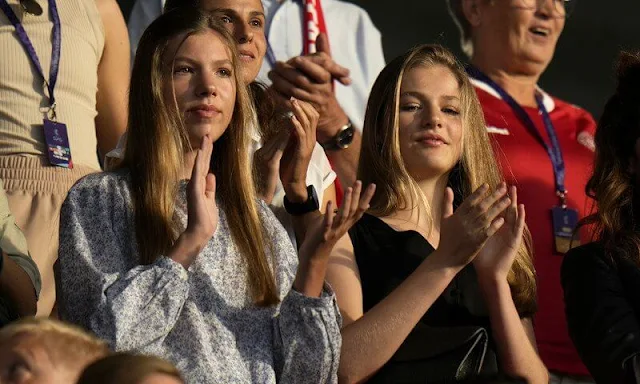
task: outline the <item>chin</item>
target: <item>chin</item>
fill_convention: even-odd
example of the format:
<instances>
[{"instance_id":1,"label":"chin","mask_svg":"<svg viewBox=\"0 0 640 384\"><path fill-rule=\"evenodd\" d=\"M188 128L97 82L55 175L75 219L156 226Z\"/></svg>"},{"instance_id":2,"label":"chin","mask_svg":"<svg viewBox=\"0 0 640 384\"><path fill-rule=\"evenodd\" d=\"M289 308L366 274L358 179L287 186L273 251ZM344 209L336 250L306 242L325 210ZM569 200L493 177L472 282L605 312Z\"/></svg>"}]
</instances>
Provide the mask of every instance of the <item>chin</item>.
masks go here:
<instances>
[{"instance_id":1,"label":"chin","mask_svg":"<svg viewBox=\"0 0 640 384\"><path fill-rule=\"evenodd\" d=\"M248 85L256 79L259 73L260 69L260 67L255 67L255 65L253 64L258 61L254 59L254 63L250 63L248 63L244 64L243 71L242 69L243 80L246 85Z\"/></svg>"},{"instance_id":2,"label":"chin","mask_svg":"<svg viewBox=\"0 0 640 384\"><path fill-rule=\"evenodd\" d=\"M218 140L226 130L226 127L223 128L216 125L206 124L199 124L185 127L187 130L192 146L198 148L203 138L208 135L210 139L214 142Z\"/></svg>"}]
</instances>

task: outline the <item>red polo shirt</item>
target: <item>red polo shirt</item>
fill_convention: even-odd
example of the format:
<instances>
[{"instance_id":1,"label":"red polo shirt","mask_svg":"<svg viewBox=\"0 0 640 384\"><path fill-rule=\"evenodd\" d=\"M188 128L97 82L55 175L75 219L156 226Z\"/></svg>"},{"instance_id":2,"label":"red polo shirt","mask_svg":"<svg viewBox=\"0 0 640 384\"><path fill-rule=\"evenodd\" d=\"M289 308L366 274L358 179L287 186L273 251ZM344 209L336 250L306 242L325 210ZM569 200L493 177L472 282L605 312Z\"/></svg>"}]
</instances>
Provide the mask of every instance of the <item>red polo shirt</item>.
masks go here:
<instances>
[{"instance_id":1,"label":"red polo shirt","mask_svg":"<svg viewBox=\"0 0 640 384\"><path fill-rule=\"evenodd\" d=\"M488 130L496 151L496 155L508 183L516 184L518 191L518 200L525 205L527 225L531 232L534 246L534 264L537 273L538 291L538 312L533 320L540 356L548 369L565 374L589 376L588 371L581 361L568 335L560 276L560 272L563 255L555 252L553 229L550 210L559 203L555 190L555 180L552 165L547 152L516 116L508 104L485 84L474 80L474 84L483 108ZM566 168L565 185L568 192L568 206L578 210L580 219L591 209L585 193L585 187L591 172L593 157L593 135L595 131L595 121L589 113L580 108L544 94L544 103L548 110L558 138ZM537 108L525 108L545 141L549 144L549 139ZM588 242L589 235L584 229L580 235L582 243Z\"/></svg>"}]
</instances>

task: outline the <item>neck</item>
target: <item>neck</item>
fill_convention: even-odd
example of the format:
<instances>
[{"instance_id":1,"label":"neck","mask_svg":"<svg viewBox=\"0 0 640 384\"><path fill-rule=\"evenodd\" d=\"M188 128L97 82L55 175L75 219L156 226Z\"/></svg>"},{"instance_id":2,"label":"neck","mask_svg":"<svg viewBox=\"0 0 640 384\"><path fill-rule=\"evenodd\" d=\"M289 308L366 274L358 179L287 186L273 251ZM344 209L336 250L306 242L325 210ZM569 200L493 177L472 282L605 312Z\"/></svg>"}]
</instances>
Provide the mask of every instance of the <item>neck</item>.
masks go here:
<instances>
[{"instance_id":1,"label":"neck","mask_svg":"<svg viewBox=\"0 0 640 384\"><path fill-rule=\"evenodd\" d=\"M491 58L484 55L479 52L474 55L471 61L473 65L494 81L501 87L520 105L530 107L537 107L535 96L536 88L540 75L537 73L517 73L506 70L495 64Z\"/></svg>"},{"instance_id":2,"label":"neck","mask_svg":"<svg viewBox=\"0 0 640 384\"><path fill-rule=\"evenodd\" d=\"M434 247L438 247L444 196L444 192L447 185L448 178L448 174L435 178L418 181L418 186L424 195L429 205L430 210L429 214L423 210L420 204L412 200L410 202L410 208L397 211L389 216L390 219L404 222L403 229L412 229L416 230L424 235Z\"/></svg>"},{"instance_id":3,"label":"neck","mask_svg":"<svg viewBox=\"0 0 640 384\"><path fill-rule=\"evenodd\" d=\"M418 182L419 187L424 194L430 206L431 211L430 213L433 221L432 224L432 230L439 234L443 209L445 191L448 181L448 173L432 179L426 179Z\"/></svg>"},{"instance_id":4,"label":"neck","mask_svg":"<svg viewBox=\"0 0 640 384\"><path fill-rule=\"evenodd\" d=\"M180 174L180 179L184 180L185 179L191 179L192 171L194 166L197 153L197 150L191 150L184 153L183 163L183 167Z\"/></svg>"}]
</instances>

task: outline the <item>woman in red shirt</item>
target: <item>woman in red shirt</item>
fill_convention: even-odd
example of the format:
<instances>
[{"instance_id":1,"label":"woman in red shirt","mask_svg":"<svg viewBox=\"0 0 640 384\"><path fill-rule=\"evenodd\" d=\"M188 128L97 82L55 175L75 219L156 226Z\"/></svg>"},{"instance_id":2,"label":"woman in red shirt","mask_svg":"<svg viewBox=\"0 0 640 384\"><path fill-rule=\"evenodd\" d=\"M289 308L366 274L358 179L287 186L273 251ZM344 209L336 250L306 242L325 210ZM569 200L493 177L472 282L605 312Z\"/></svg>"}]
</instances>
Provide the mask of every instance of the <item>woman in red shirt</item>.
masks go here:
<instances>
[{"instance_id":1,"label":"woman in red shirt","mask_svg":"<svg viewBox=\"0 0 640 384\"><path fill-rule=\"evenodd\" d=\"M534 263L538 279L538 311L533 322L540 355L552 374L552 383L575 382L592 382L568 335L560 279L560 269L564 253L568 250L571 234L577 221L584 217L587 203L584 191L593 157L593 134L596 124L588 112L550 96L537 86L538 80L553 57L557 41L564 27L568 2L561 0L546 1L532 0L491 1L449 0L450 10L461 31L464 51L469 55L471 64L468 68L484 111L487 128L494 142L497 156L507 182L518 186L520 200L527 208L527 222L534 242ZM584 244L588 239L588 233L582 229L580 239Z\"/></svg>"}]
</instances>

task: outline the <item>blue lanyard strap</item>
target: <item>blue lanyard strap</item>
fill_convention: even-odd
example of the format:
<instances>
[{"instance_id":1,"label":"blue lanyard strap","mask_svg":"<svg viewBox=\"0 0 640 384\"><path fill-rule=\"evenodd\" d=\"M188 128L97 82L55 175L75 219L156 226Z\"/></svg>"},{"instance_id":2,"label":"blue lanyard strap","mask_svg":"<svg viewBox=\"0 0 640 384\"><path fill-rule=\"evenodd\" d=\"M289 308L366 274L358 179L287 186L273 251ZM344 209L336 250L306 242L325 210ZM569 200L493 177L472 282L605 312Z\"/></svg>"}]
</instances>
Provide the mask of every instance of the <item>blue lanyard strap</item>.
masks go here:
<instances>
[{"instance_id":1,"label":"blue lanyard strap","mask_svg":"<svg viewBox=\"0 0 640 384\"><path fill-rule=\"evenodd\" d=\"M486 75L473 66L469 65L466 69L470 77L483 82L487 84L498 93L501 97L510 107L527 129L545 149L547 152L552 164L555 178L555 185L557 194L564 202L567 191L565 187L565 166L561 149L552 121L546 108L544 105L542 97L538 92L535 97L538 108L541 114L544 125L551 144L552 145L548 145L540 134L531 118L523 108L501 87Z\"/></svg>"},{"instance_id":2,"label":"blue lanyard strap","mask_svg":"<svg viewBox=\"0 0 640 384\"><path fill-rule=\"evenodd\" d=\"M14 27L19 39L30 59L38 71L43 80L46 84L49 94L49 103L51 108L55 109L55 100L54 91L57 80L59 67L61 46L61 25L55 0L48 0L49 8L53 24L52 39L52 50L49 81L46 80L41 64L33 46L21 22L8 4L6 0L0 0L0 7Z\"/></svg>"}]
</instances>

